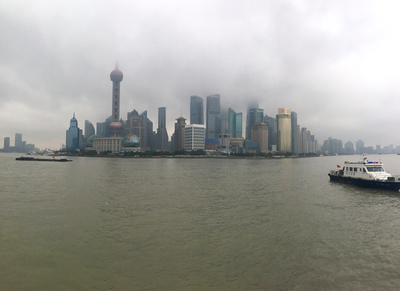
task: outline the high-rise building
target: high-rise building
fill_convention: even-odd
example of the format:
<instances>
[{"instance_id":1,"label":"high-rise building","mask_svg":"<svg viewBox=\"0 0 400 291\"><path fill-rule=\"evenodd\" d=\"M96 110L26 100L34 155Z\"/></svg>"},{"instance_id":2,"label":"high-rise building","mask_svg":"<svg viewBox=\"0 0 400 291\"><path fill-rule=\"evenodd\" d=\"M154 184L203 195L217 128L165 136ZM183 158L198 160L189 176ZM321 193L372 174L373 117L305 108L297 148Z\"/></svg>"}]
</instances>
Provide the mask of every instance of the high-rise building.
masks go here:
<instances>
[{"instance_id":1,"label":"high-rise building","mask_svg":"<svg viewBox=\"0 0 400 291\"><path fill-rule=\"evenodd\" d=\"M185 130L185 149L186 151L199 150L204 150L205 148L205 127L204 125L196 124L189 124L191 125L186 125Z\"/></svg>"},{"instance_id":2,"label":"high-rise building","mask_svg":"<svg viewBox=\"0 0 400 291\"><path fill-rule=\"evenodd\" d=\"M93 125L89 120L85 120L85 129L84 133L85 139L86 141L90 136L95 135L95 130Z\"/></svg>"},{"instance_id":3,"label":"high-rise building","mask_svg":"<svg viewBox=\"0 0 400 291\"><path fill-rule=\"evenodd\" d=\"M74 112L73 117L70 121L70 126L68 130L66 132L66 149L69 150L75 150L79 149L79 137L80 133L79 131L77 119L75 118L75 114Z\"/></svg>"},{"instance_id":4,"label":"high-rise building","mask_svg":"<svg viewBox=\"0 0 400 291\"><path fill-rule=\"evenodd\" d=\"M231 138L242 138L242 113L237 113L231 108L229 108L228 111L228 134L229 132Z\"/></svg>"},{"instance_id":5,"label":"high-rise building","mask_svg":"<svg viewBox=\"0 0 400 291\"><path fill-rule=\"evenodd\" d=\"M191 96L190 99L190 123L193 124L204 124L203 102L203 100L201 97L197 96Z\"/></svg>"},{"instance_id":6,"label":"high-rise building","mask_svg":"<svg viewBox=\"0 0 400 291\"><path fill-rule=\"evenodd\" d=\"M139 139L140 147L141 148L147 147L146 146L146 142L144 124L143 120L139 115L136 110L135 110L130 113L128 113L128 119L125 124L124 127L124 133L126 136L130 136L134 135Z\"/></svg>"},{"instance_id":7,"label":"high-rise building","mask_svg":"<svg viewBox=\"0 0 400 291\"><path fill-rule=\"evenodd\" d=\"M261 122L257 122L252 125L251 130L251 141L254 141L258 143L258 152L267 153L268 153L268 127L265 123Z\"/></svg>"},{"instance_id":8,"label":"high-rise building","mask_svg":"<svg viewBox=\"0 0 400 291\"><path fill-rule=\"evenodd\" d=\"M184 150L185 148L185 128L186 124L185 121L186 119L182 117L180 117L176 119L178 121L175 123L174 140L174 149L177 150Z\"/></svg>"},{"instance_id":9,"label":"high-rise building","mask_svg":"<svg viewBox=\"0 0 400 291\"><path fill-rule=\"evenodd\" d=\"M117 67L110 73L110 78L113 83L112 90L112 121L109 128L112 135L115 136L120 136L122 131L123 127L120 121L120 83L123 79L123 74Z\"/></svg>"},{"instance_id":10,"label":"high-rise building","mask_svg":"<svg viewBox=\"0 0 400 291\"><path fill-rule=\"evenodd\" d=\"M18 153L22 148L22 134L18 133L15 133L15 149Z\"/></svg>"},{"instance_id":11,"label":"high-rise building","mask_svg":"<svg viewBox=\"0 0 400 291\"><path fill-rule=\"evenodd\" d=\"M259 103L255 101L251 101L253 102L249 102L247 106L246 122L246 126L245 139L250 140L251 138L251 133L250 116L250 109L257 108L259 108Z\"/></svg>"},{"instance_id":12,"label":"high-rise building","mask_svg":"<svg viewBox=\"0 0 400 291\"><path fill-rule=\"evenodd\" d=\"M207 96L207 101L206 108L207 106L206 115L206 139L218 139L221 132L221 116L220 95L218 94L214 95Z\"/></svg>"},{"instance_id":13,"label":"high-rise building","mask_svg":"<svg viewBox=\"0 0 400 291\"><path fill-rule=\"evenodd\" d=\"M165 128L166 128L166 107L159 107L158 110L158 129Z\"/></svg>"},{"instance_id":14,"label":"high-rise building","mask_svg":"<svg viewBox=\"0 0 400 291\"><path fill-rule=\"evenodd\" d=\"M279 108L278 111L278 115L276 116L277 124L277 150L281 152L291 152L292 148L291 143L291 110L287 108Z\"/></svg>"},{"instance_id":15,"label":"high-rise building","mask_svg":"<svg viewBox=\"0 0 400 291\"><path fill-rule=\"evenodd\" d=\"M270 117L267 115L265 115L264 118L264 123L267 124L268 128L268 146L269 150L274 151L276 151L277 143L277 122L276 118Z\"/></svg>"},{"instance_id":16,"label":"high-rise building","mask_svg":"<svg viewBox=\"0 0 400 291\"><path fill-rule=\"evenodd\" d=\"M364 143L360 138L356 143L356 154L359 154L360 155L364 153Z\"/></svg>"},{"instance_id":17,"label":"high-rise building","mask_svg":"<svg viewBox=\"0 0 400 291\"><path fill-rule=\"evenodd\" d=\"M251 129L252 125L259 122L263 122L263 118L264 112L263 114L263 109L257 108L252 108L250 109L249 110L249 122L248 124L250 129L250 133L249 140L251 140Z\"/></svg>"},{"instance_id":18,"label":"high-rise building","mask_svg":"<svg viewBox=\"0 0 400 291\"><path fill-rule=\"evenodd\" d=\"M168 150L168 135L166 127L166 109L165 107L162 107L158 108L158 126L156 140L156 148L157 150L166 151Z\"/></svg>"},{"instance_id":19,"label":"high-rise building","mask_svg":"<svg viewBox=\"0 0 400 291\"><path fill-rule=\"evenodd\" d=\"M10 137L5 137L4 140L4 149L3 147L4 152L9 152L10 150Z\"/></svg>"},{"instance_id":20,"label":"high-rise building","mask_svg":"<svg viewBox=\"0 0 400 291\"><path fill-rule=\"evenodd\" d=\"M147 116L147 110L143 112L139 115L142 118L143 122L145 140L144 143L147 150L150 149L154 149L155 147L155 141L153 137L153 123Z\"/></svg>"},{"instance_id":21,"label":"high-rise building","mask_svg":"<svg viewBox=\"0 0 400 291\"><path fill-rule=\"evenodd\" d=\"M299 153L298 144L298 140L297 121L297 113L293 111L291 113L291 138L292 150L290 150L294 153Z\"/></svg>"},{"instance_id":22,"label":"high-rise building","mask_svg":"<svg viewBox=\"0 0 400 291\"><path fill-rule=\"evenodd\" d=\"M228 113L228 109L224 108L221 105L221 115L220 113L221 119L221 133L229 133L229 122Z\"/></svg>"}]
</instances>

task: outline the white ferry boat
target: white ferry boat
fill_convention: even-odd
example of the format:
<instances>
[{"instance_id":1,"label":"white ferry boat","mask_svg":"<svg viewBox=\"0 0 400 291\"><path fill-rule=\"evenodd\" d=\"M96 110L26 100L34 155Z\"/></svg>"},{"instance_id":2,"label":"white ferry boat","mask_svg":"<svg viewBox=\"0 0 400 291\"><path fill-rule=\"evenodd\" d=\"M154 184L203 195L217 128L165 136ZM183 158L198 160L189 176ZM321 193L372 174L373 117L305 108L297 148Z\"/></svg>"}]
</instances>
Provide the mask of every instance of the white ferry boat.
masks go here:
<instances>
[{"instance_id":1,"label":"white ferry boat","mask_svg":"<svg viewBox=\"0 0 400 291\"><path fill-rule=\"evenodd\" d=\"M330 170L329 176L331 181L336 181L353 184L366 187L392 190L399 191L400 187L400 181L396 180L391 174L386 172L381 162L370 162L365 156L362 161L357 162L353 162L345 161L343 168L336 170Z\"/></svg>"}]
</instances>

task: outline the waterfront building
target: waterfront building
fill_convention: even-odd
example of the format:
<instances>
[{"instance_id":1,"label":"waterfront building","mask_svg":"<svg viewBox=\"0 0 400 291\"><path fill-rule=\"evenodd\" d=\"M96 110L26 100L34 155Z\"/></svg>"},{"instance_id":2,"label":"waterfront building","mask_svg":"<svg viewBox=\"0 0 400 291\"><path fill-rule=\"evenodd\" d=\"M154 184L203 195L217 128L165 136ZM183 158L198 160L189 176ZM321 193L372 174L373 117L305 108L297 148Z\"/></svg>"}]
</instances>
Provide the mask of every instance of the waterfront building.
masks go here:
<instances>
[{"instance_id":1,"label":"waterfront building","mask_svg":"<svg viewBox=\"0 0 400 291\"><path fill-rule=\"evenodd\" d=\"M109 128L110 129L110 133L114 136L121 136L122 131L123 127L122 123L120 121L120 83L123 79L123 74L117 67L110 73L110 78L112 82L112 121Z\"/></svg>"},{"instance_id":2,"label":"waterfront building","mask_svg":"<svg viewBox=\"0 0 400 291\"><path fill-rule=\"evenodd\" d=\"M294 153L299 153L299 149L298 140L299 140L298 135L298 130L297 117L297 113L293 111L291 113L291 138L292 150L290 150Z\"/></svg>"},{"instance_id":3,"label":"waterfront building","mask_svg":"<svg viewBox=\"0 0 400 291\"><path fill-rule=\"evenodd\" d=\"M249 111L249 121L250 135L248 139L251 140L251 127L256 123L263 122L263 118L264 112L263 114L263 109L257 108L251 108Z\"/></svg>"},{"instance_id":4,"label":"waterfront building","mask_svg":"<svg viewBox=\"0 0 400 291\"><path fill-rule=\"evenodd\" d=\"M228 111L228 133L230 134L231 138L241 138L242 136L242 113L237 113L231 108L229 108Z\"/></svg>"},{"instance_id":5,"label":"waterfront building","mask_svg":"<svg viewBox=\"0 0 400 291\"><path fill-rule=\"evenodd\" d=\"M86 141L90 136L95 135L95 130L93 125L89 120L85 120L85 126L84 131L85 143Z\"/></svg>"},{"instance_id":6,"label":"waterfront building","mask_svg":"<svg viewBox=\"0 0 400 291\"><path fill-rule=\"evenodd\" d=\"M110 135L110 125L112 121L112 116L110 116L103 122L98 122L96 125L96 135L98 135L102 137L109 137Z\"/></svg>"},{"instance_id":7,"label":"waterfront building","mask_svg":"<svg viewBox=\"0 0 400 291\"><path fill-rule=\"evenodd\" d=\"M156 140L156 149L159 150L164 151L168 151L168 135L166 127L166 109L165 107L162 107L158 108L158 126Z\"/></svg>"},{"instance_id":8,"label":"waterfront building","mask_svg":"<svg viewBox=\"0 0 400 291\"><path fill-rule=\"evenodd\" d=\"M268 149L273 152L276 151L277 143L277 123L276 118L271 117L267 115L265 115L264 118L264 123L267 124L268 128Z\"/></svg>"},{"instance_id":9,"label":"waterfront building","mask_svg":"<svg viewBox=\"0 0 400 291\"><path fill-rule=\"evenodd\" d=\"M4 140L4 146L3 148L4 152L9 152L10 150L10 137L5 137Z\"/></svg>"},{"instance_id":10,"label":"waterfront building","mask_svg":"<svg viewBox=\"0 0 400 291\"><path fill-rule=\"evenodd\" d=\"M191 96L190 99L190 124L204 124L203 101L203 100L201 97L197 96Z\"/></svg>"},{"instance_id":11,"label":"waterfront building","mask_svg":"<svg viewBox=\"0 0 400 291\"><path fill-rule=\"evenodd\" d=\"M360 155L364 153L364 143L360 138L356 143L356 154Z\"/></svg>"},{"instance_id":12,"label":"waterfront building","mask_svg":"<svg viewBox=\"0 0 400 291\"><path fill-rule=\"evenodd\" d=\"M185 128L186 124L185 121L186 119L182 117L180 117L176 119L178 121L175 123L174 140L174 149L177 150L184 150L185 148Z\"/></svg>"},{"instance_id":13,"label":"waterfront building","mask_svg":"<svg viewBox=\"0 0 400 291\"><path fill-rule=\"evenodd\" d=\"M253 102L249 102L247 106L246 123L245 139L250 140L251 138L251 133L250 116L250 109L259 108L259 103L255 101L251 101Z\"/></svg>"},{"instance_id":14,"label":"waterfront building","mask_svg":"<svg viewBox=\"0 0 400 291\"><path fill-rule=\"evenodd\" d=\"M79 149L79 136L81 135L80 128L79 130L77 119L75 118L75 114L74 112L73 116L70 121L70 126L68 130L66 132L66 149L69 150L75 150Z\"/></svg>"},{"instance_id":15,"label":"waterfront building","mask_svg":"<svg viewBox=\"0 0 400 291\"><path fill-rule=\"evenodd\" d=\"M230 148L232 152L237 153L243 153L244 151L243 152L244 147L244 143L245 139L243 138L232 138L231 136L230 141Z\"/></svg>"},{"instance_id":16,"label":"waterfront building","mask_svg":"<svg viewBox=\"0 0 400 291\"><path fill-rule=\"evenodd\" d=\"M145 132L144 127L144 123L142 119L136 111L136 110L133 111L137 114L128 114L128 119L125 124L124 127L124 135L129 136L135 135L139 140L140 142L140 147L142 148L146 147Z\"/></svg>"},{"instance_id":17,"label":"waterfront building","mask_svg":"<svg viewBox=\"0 0 400 291\"><path fill-rule=\"evenodd\" d=\"M219 142L218 149L219 151L223 151L230 152L230 135L226 133L222 133L220 134L219 135Z\"/></svg>"},{"instance_id":18,"label":"waterfront building","mask_svg":"<svg viewBox=\"0 0 400 291\"><path fill-rule=\"evenodd\" d=\"M246 152L251 153L256 153L258 149L258 143L256 141L246 140L244 142L244 147Z\"/></svg>"},{"instance_id":19,"label":"waterfront building","mask_svg":"<svg viewBox=\"0 0 400 291\"><path fill-rule=\"evenodd\" d=\"M221 107L221 133L229 133L229 124L228 109Z\"/></svg>"},{"instance_id":20,"label":"waterfront building","mask_svg":"<svg viewBox=\"0 0 400 291\"><path fill-rule=\"evenodd\" d=\"M301 142L302 152L300 153L307 154L309 151L308 147L307 134L307 130L304 126L301 130Z\"/></svg>"},{"instance_id":21,"label":"waterfront building","mask_svg":"<svg viewBox=\"0 0 400 291\"><path fill-rule=\"evenodd\" d=\"M156 148L155 147L155 140L153 137L153 123L147 116L147 110L138 115L142 118L143 122L144 134L144 140L143 142L144 146L142 149L148 150Z\"/></svg>"},{"instance_id":22,"label":"waterfront building","mask_svg":"<svg viewBox=\"0 0 400 291\"><path fill-rule=\"evenodd\" d=\"M206 137L205 142L205 149L208 150L217 150L218 148L219 143L219 139L207 139Z\"/></svg>"},{"instance_id":23,"label":"waterfront building","mask_svg":"<svg viewBox=\"0 0 400 291\"><path fill-rule=\"evenodd\" d=\"M205 126L200 124L190 124L185 126L185 149L186 151L199 150L204 150L205 148Z\"/></svg>"},{"instance_id":24,"label":"waterfront building","mask_svg":"<svg viewBox=\"0 0 400 291\"><path fill-rule=\"evenodd\" d=\"M267 153L268 153L268 127L265 123L261 122L257 122L252 125L251 130L251 140L257 142L258 144L258 149L257 147L258 152Z\"/></svg>"},{"instance_id":25,"label":"waterfront building","mask_svg":"<svg viewBox=\"0 0 400 291\"><path fill-rule=\"evenodd\" d=\"M15 148L17 152L21 151L22 147L22 134L18 133L15 133Z\"/></svg>"},{"instance_id":26,"label":"waterfront building","mask_svg":"<svg viewBox=\"0 0 400 291\"><path fill-rule=\"evenodd\" d=\"M221 116L220 95L218 94L215 95L207 96L207 101L206 108L207 106L206 115L206 138L209 139L218 139L219 135L221 132Z\"/></svg>"},{"instance_id":27,"label":"waterfront building","mask_svg":"<svg viewBox=\"0 0 400 291\"><path fill-rule=\"evenodd\" d=\"M278 111L278 115L276 116L277 124L277 150L280 152L291 152L292 148L291 143L291 110L287 108L279 108Z\"/></svg>"}]
</instances>

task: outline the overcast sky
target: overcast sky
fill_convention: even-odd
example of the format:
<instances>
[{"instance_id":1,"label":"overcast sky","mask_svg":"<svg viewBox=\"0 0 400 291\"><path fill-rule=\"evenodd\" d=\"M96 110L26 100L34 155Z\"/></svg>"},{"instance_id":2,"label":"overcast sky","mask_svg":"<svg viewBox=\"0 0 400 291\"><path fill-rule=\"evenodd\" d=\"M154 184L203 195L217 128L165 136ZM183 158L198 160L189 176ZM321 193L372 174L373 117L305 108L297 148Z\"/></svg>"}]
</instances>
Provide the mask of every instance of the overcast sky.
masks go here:
<instances>
[{"instance_id":1,"label":"overcast sky","mask_svg":"<svg viewBox=\"0 0 400 291\"><path fill-rule=\"evenodd\" d=\"M400 145L399 127L400 123L400 71L400 1L303 1L299 0L287 1L186 0L182 1L101 1L14 0L0 2L0 139L9 136L13 146L15 132L24 134L22 139L41 148L59 148L63 142L74 111L80 128L84 128L85 119L90 120L94 125L111 115L111 83L109 75L117 63L124 76L121 86L121 117L126 120L126 114L134 109L140 112L147 110L156 130L158 107L167 107L167 128L170 135L176 118L181 115L188 119L190 95L206 96L220 93L222 106L245 113L247 102L257 100L266 115L275 116L281 106L297 112L299 126L307 127L320 143L329 137L355 142L360 138L368 145Z\"/></svg>"}]
</instances>

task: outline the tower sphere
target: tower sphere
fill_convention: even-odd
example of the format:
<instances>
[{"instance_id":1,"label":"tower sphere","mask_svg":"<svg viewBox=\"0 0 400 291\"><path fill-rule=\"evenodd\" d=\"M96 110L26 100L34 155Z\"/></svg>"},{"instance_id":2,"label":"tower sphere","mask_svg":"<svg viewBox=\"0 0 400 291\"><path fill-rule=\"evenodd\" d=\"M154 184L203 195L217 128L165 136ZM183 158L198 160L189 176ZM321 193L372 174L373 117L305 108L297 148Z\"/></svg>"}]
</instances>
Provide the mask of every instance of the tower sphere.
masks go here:
<instances>
[{"instance_id":1,"label":"tower sphere","mask_svg":"<svg viewBox=\"0 0 400 291\"><path fill-rule=\"evenodd\" d=\"M111 81L116 82L121 82L123 78L123 73L121 71L116 68L116 69L111 72L110 77Z\"/></svg>"}]
</instances>

